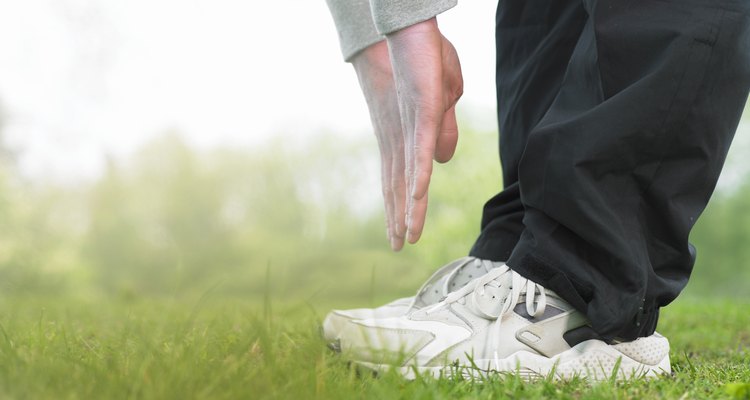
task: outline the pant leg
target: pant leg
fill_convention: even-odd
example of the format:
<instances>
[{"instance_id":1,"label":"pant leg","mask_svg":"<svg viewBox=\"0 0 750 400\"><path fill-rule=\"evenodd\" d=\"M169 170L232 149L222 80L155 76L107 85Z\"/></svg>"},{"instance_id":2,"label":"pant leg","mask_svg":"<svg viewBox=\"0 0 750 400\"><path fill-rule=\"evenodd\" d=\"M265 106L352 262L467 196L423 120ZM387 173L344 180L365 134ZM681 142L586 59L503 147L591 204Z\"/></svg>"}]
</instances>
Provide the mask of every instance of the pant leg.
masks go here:
<instances>
[{"instance_id":1,"label":"pant leg","mask_svg":"<svg viewBox=\"0 0 750 400\"><path fill-rule=\"evenodd\" d=\"M523 222L524 208L521 202L518 180L518 166L532 128L537 125L549 108L560 89L571 55L586 21L587 15L580 0L501 0L498 6L496 18L496 77L501 158L504 190L486 203L483 213L481 234L469 254L477 257L499 261L507 261L524 228Z\"/></svg>"},{"instance_id":2,"label":"pant leg","mask_svg":"<svg viewBox=\"0 0 750 400\"><path fill-rule=\"evenodd\" d=\"M587 314L595 330L606 338L630 339L654 332L659 308L674 300L687 283L697 254L688 240L689 232L711 196L750 89L750 1L738 0L584 0L589 17L573 53L560 90L544 117L531 131L518 169L521 200L525 208L523 233L507 264L519 273L550 288Z\"/></svg>"}]
</instances>

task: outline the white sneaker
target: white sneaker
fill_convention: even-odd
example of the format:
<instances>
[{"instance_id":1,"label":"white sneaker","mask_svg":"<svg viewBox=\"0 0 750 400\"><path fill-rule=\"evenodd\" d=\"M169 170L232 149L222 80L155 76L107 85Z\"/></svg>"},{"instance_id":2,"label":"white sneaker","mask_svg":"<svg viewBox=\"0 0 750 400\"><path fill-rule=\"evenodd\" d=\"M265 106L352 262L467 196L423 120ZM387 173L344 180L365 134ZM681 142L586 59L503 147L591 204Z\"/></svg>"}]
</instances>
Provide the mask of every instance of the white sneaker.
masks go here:
<instances>
[{"instance_id":1,"label":"white sneaker","mask_svg":"<svg viewBox=\"0 0 750 400\"><path fill-rule=\"evenodd\" d=\"M657 333L630 342L606 343L588 326L586 318L554 293L512 271L504 264L450 294L437 304L414 311L406 315L350 321L340 334L340 346L344 355L360 365L380 371L394 368L408 378L413 378L416 373L437 376L460 374L482 377L489 373L511 373L530 378L551 376L567 380L576 376L599 380L612 378L628 379L671 372L668 340Z\"/></svg>"},{"instance_id":2,"label":"white sneaker","mask_svg":"<svg viewBox=\"0 0 750 400\"><path fill-rule=\"evenodd\" d=\"M338 350L338 339L341 332L349 322L354 320L386 318L403 316L412 311L437 303L451 292L462 287L472 280L485 274L491 269L503 265L503 263L482 260L472 257L463 257L440 268L424 283L415 296L399 299L376 308L365 308L345 310L332 310L325 318L322 325L322 335L332 349Z\"/></svg>"}]
</instances>

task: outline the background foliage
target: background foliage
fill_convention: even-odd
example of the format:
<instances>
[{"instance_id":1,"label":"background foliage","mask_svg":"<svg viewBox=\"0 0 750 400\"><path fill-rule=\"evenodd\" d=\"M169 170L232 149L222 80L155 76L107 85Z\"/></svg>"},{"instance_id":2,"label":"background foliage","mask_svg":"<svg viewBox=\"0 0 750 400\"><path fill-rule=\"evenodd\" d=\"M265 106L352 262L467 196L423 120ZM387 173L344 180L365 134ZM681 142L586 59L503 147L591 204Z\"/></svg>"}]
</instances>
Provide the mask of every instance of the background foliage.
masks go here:
<instances>
[{"instance_id":1,"label":"background foliage","mask_svg":"<svg viewBox=\"0 0 750 400\"><path fill-rule=\"evenodd\" d=\"M0 291L3 295L43 293L88 296L168 296L209 291L219 295L259 298L268 293L280 298L330 304L373 302L411 293L434 268L467 252L478 232L481 205L501 187L494 134L464 129L456 157L450 164L436 167L425 239L398 255L387 250L379 198L378 168L373 140L355 140L321 134L301 143L271 142L254 149L228 148L198 151L182 140L178 134L170 133L147 145L128 160L109 161L105 175L93 182L70 184L24 180L16 174L12 152L5 149L0 152ZM687 289L688 295L750 296L748 261L750 254L750 180L743 176L737 185L719 190L691 236L699 255L695 275Z\"/></svg>"}]
</instances>

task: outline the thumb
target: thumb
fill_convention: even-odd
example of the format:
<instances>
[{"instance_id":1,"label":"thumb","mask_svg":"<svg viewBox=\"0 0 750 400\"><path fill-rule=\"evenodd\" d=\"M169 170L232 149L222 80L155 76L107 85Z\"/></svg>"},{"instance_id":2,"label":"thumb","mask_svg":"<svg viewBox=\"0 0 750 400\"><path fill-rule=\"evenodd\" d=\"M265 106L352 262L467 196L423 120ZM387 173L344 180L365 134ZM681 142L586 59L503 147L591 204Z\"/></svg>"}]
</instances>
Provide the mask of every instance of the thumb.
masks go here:
<instances>
[{"instance_id":1,"label":"thumb","mask_svg":"<svg viewBox=\"0 0 750 400\"><path fill-rule=\"evenodd\" d=\"M444 115L436 143L434 156L435 162L444 163L450 160L454 154L457 145L458 135L458 130L455 111L455 106L447 110Z\"/></svg>"}]
</instances>

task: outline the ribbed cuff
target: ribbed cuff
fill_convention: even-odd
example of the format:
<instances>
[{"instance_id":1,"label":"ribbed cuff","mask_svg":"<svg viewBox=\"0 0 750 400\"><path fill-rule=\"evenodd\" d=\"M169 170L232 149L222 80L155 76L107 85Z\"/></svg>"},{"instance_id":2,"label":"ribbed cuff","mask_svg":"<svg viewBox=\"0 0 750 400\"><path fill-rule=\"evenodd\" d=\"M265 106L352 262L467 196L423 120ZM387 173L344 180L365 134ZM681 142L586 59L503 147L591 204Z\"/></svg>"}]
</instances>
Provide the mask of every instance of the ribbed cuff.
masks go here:
<instances>
[{"instance_id":1,"label":"ribbed cuff","mask_svg":"<svg viewBox=\"0 0 750 400\"><path fill-rule=\"evenodd\" d=\"M384 40L384 36L380 35L377 31L373 22L372 14L369 0L326 0L338 32L340 46L343 57L348 62L355 55L369 46L378 42Z\"/></svg>"},{"instance_id":2,"label":"ribbed cuff","mask_svg":"<svg viewBox=\"0 0 750 400\"><path fill-rule=\"evenodd\" d=\"M378 33L385 35L429 19L453 7L457 4L457 0L371 0L371 6L374 23Z\"/></svg>"}]
</instances>

